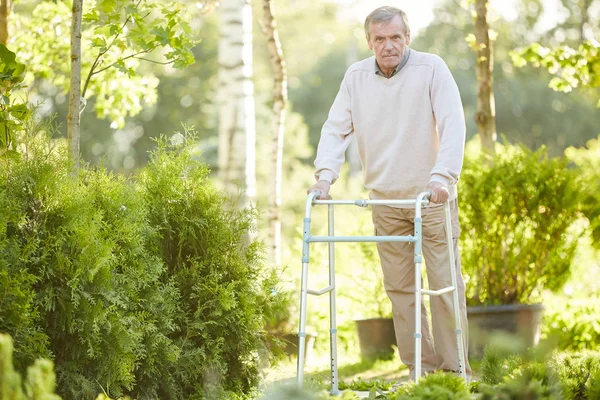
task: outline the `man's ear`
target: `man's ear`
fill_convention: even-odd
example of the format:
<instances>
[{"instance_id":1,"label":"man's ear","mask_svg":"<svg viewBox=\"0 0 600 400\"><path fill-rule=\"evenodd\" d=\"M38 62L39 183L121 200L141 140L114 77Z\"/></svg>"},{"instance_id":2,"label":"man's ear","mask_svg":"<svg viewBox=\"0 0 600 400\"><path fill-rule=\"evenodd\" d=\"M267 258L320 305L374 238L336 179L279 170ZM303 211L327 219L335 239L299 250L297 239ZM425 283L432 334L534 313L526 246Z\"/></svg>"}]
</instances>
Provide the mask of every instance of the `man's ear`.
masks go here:
<instances>
[{"instance_id":1,"label":"man's ear","mask_svg":"<svg viewBox=\"0 0 600 400\"><path fill-rule=\"evenodd\" d=\"M406 45L410 45L411 38L410 31L410 29L406 34Z\"/></svg>"},{"instance_id":2,"label":"man's ear","mask_svg":"<svg viewBox=\"0 0 600 400\"><path fill-rule=\"evenodd\" d=\"M373 47L368 37L366 37L367 43L370 50L373 50Z\"/></svg>"}]
</instances>

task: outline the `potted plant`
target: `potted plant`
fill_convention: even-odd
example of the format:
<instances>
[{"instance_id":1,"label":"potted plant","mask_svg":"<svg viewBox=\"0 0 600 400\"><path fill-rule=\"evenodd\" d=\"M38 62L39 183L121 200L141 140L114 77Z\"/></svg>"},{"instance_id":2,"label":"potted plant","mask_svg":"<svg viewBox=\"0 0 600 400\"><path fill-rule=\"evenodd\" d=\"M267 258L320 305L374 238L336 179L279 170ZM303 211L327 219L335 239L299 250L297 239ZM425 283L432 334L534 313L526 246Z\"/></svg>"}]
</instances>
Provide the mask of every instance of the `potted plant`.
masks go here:
<instances>
[{"instance_id":1,"label":"potted plant","mask_svg":"<svg viewBox=\"0 0 600 400\"><path fill-rule=\"evenodd\" d=\"M518 334L525 345L535 345L539 339L543 307L542 303L544 290L557 291L568 280L579 237L583 232L583 226L577 223L581 218L581 198L575 169L569 167L567 159L561 157L551 158L544 147L533 152L522 145L497 145L495 156L480 152L469 146L460 182L461 258L466 285L470 335L469 346L472 355L478 356L489 337L489 331L501 330Z\"/></svg>"}]
</instances>

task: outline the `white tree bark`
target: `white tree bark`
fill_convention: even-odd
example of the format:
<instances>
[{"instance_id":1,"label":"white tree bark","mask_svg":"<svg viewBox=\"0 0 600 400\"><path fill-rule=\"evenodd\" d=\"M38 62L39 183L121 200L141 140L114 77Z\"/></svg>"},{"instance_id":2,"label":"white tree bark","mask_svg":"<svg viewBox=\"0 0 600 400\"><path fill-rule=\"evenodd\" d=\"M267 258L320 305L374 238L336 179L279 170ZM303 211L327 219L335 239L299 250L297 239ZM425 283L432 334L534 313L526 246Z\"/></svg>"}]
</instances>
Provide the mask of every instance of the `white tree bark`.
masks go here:
<instances>
[{"instance_id":1,"label":"white tree bark","mask_svg":"<svg viewBox=\"0 0 600 400\"><path fill-rule=\"evenodd\" d=\"M361 177L362 167L360 160L356 138L353 136L351 143L346 152L346 159L350 167L349 172L349 177ZM359 60L358 51L358 47L355 38L351 38L353 39L348 42L346 53L346 64L347 68ZM346 185L350 182L346 180Z\"/></svg>"},{"instance_id":2,"label":"white tree bark","mask_svg":"<svg viewBox=\"0 0 600 400\"><path fill-rule=\"evenodd\" d=\"M492 43L490 39L489 25L487 19L488 0L476 0L475 5L476 12L475 29L477 52L476 76L478 84L477 105L477 110L475 118L483 149L493 154L495 150L493 145L496 141L495 103L493 89L493 79L492 70L493 66L492 51Z\"/></svg>"},{"instance_id":3,"label":"white tree bark","mask_svg":"<svg viewBox=\"0 0 600 400\"><path fill-rule=\"evenodd\" d=\"M277 266L281 266L281 216L282 194L282 173L285 126L285 111L287 100L287 76L286 67L273 13L273 0L262 0L263 14L262 29L266 37L274 81L273 91L272 140L271 169L275 177L271 180L271 186L269 198L268 216L270 228L271 261Z\"/></svg>"},{"instance_id":4,"label":"white tree bark","mask_svg":"<svg viewBox=\"0 0 600 400\"><path fill-rule=\"evenodd\" d=\"M256 144L254 90L252 79L253 68L252 51L252 10L248 0L222 0L219 8L220 20L220 37L218 50L219 72L219 91L218 95L219 115L219 176L227 192L235 194L242 189L241 206L245 206L252 202L256 193L256 175L255 171L256 157Z\"/></svg>"},{"instance_id":5,"label":"white tree bark","mask_svg":"<svg viewBox=\"0 0 600 400\"><path fill-rule=\"evenodd\" d=\"M68 138L69 152L73 160L74 171L78 171L79 163L80 131L81 90L81 29L83 0L73 0L72 11L71 38L71 66L70 81L69 104L69 110L67 118Z\"/></svg>"}]
</instances>

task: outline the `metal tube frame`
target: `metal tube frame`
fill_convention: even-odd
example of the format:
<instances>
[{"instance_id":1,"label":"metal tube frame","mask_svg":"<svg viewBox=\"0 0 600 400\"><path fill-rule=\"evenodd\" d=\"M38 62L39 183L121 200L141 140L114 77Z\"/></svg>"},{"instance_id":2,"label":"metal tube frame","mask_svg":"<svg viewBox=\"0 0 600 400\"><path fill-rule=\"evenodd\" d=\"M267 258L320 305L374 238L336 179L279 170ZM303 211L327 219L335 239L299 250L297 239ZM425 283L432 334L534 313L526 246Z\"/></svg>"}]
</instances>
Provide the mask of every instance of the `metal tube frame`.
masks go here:
<instances>
[{"instance_id":1,"label":"metal tube frame","mask_svg":"<svg viewBox=\"0 0 600 400\"><path fill-rule=\"evenodd\" d=\"M306 199L303 238L299 329L298 336L297 382L299 388L303 387L306 341L306 307L308 294L319 296L329 292L330 299L330 342L331 364L331 394L335 395L339 394L338 383L336 306L335 287L335 242L407 242L414 243L415 283L415 325L414 342L415 348L414 379L417 383L421 375L421 307L423 295L436 296L452 292L458 356L459 372L463 379L467 379L464 366L465 356L457 288L457 278L451 226L451 218L449 202L444 203L445 224L450 262L451 278L452 286L435 290L426 290L421 287L423 257L422 252L422 223L421 208L429 204L430 192L424 192L419 194L416 199L398 200L318 200L319 192L309 193ZM334 205L353 205L365 207L369 205L415 205L414 236L334 236ZM320 290L314 290L308 289L308 269L310 258L310 243L325 242L329 243L329 286ZM310 231L312 205L328 205L328 236L311 236Z\"/></svg>"}]
</instances>

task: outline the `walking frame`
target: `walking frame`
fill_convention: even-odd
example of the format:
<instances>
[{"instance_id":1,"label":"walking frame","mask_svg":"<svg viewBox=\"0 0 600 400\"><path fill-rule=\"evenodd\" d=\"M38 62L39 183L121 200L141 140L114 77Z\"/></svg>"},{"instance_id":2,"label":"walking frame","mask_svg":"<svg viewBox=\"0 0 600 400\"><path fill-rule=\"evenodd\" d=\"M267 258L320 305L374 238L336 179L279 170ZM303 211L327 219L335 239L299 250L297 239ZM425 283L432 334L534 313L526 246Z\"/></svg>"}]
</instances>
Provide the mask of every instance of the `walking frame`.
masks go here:
<instances>
[{"instance_id":1,"label":"walking frame","mask_svg":"<svg viewBox=\"0 0 600 400\"><path fill-rule=\"evenodd\" d=\"M337 343L335 265L334 242L407 242L414 243L415 286L415 324L414 343L415 349L414 372L414 379L417 383L421 375L421 307L423 295L438 296L449 292L453 292L453 303L455 327L458 355L459 373L466 381L466 372L464 366L465 353L462 334L457 287L457 279L452 234L449 202L444 203L446 234L450 264L451 280L452 286L447 287L436 290L426 290L421 287L423 258L422 251L422 207L428 205L431 192L422 192L414 199L400 200L319 200L320 192L309 193L306 200L303 241L299 332L298 337L297 381L299 389L303 387L306 340L306 307L308 294L318 296L329 293L330 315L331 389L331 394L338 395ZM365 207L369 205L395 205L415 205L414 236L334 236L334 205L355 205L361 207ZM307 288L310 243L324 242L329 243L329 285L321 290L312 290ZM328 205L328 236L310 236L311 214L313 205Z\"/></svg>"}]
</instances>

